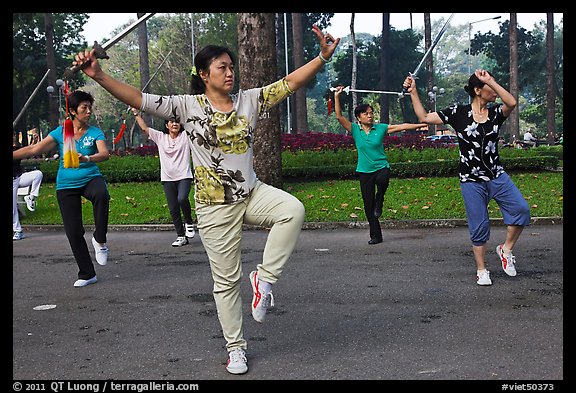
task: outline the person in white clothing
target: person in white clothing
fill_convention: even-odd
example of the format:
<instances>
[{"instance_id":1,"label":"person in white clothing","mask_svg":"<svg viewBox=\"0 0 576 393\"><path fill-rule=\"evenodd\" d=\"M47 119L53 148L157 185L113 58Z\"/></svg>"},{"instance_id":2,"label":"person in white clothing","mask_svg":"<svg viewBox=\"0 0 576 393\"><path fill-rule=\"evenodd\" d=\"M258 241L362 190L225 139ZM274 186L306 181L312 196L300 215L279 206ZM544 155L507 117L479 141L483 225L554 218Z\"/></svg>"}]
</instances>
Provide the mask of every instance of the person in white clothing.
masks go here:
<instances>
[{"instance_id":1,"label":"person in white clothing","mask_svg":"<svg viewBox=\"0 0 576 393\"><path fill-rule=\"evenodd\" d=\"M23 230L21 226L18 208L18 189L24 187L31 187L30 193L24 197L28 210L35 211L36 207L36 199L39 195L40 188L43 178L43 173L37 169L26 172L24 172L20 164L20 160L15 160L13 164L13 240L20 240L24 238ZM13 150L17 150L21 147L16 138L16 133L13 133ZM34 129L30 131L36 131Z\"/></svg>"},{"instance_id":2,"label":"person in white clothing","mask_svg":"<svg viewBox=\"0 0 576 393\"><path fill-rule=\"evenodd\" d=\"M183 128L180 123L170 120L165 122L166 131L160 131L148 126L135 107L131 109L138 124L146 136L157 144L160 159L161 171L161 180L174 226L177 233L177 239L172 243L172 247L179 247L189 243L188 239L195 236L195 231L193 223L189 198L193 177L191 169L190 139L182 132ZM183 223L182 216L185 218Z\"/></svg>"},{"instance_id":3,"label":"person in white clothing","mask_svg":"<svg viewBox=\"0 0 576 393\"><path fill-rule=\"evenodd\" d=\"M524 134L523 141L526 146L534 147L536 144L537 139L532 135L530 131L528 131Z\"/></svg>"}]
</instances>

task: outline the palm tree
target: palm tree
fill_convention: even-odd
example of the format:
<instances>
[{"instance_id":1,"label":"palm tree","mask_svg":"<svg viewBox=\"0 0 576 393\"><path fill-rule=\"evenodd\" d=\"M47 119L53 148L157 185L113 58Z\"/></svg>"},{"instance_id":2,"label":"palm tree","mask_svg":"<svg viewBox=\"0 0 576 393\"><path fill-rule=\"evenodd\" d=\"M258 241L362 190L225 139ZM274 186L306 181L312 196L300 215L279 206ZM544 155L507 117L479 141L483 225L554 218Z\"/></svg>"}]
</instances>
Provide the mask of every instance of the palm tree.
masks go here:
<instances>
[{"instance_id":1,"label":"palm tree","mask_svg":"<svg viewBox=\"0 0 576 393\"><path fill-rule=\"evenodd\" d=\"M44 17L46 40L46 54L47 68L51 70L48 76L48 85L53 87L60 88L60 86L56 86L56 66L54 46L54 26L52 13L44 13ZM53 99L49 99L48 104L49 108L48 113L49 118L48 119L51 131L54 127L55 129L59 122L59 113L58 102Z\"/></svg>"},{"instance_id":2,"label":"palm tree","mask_svg":"<svg viewBox=\"0 0 576 393\"><path fill-rule=\"evenodd\" d=\"M149 87L147 85L150 78L149 61L147 23L147 21L138 25L138 38L140 65L140 81L141 87L146 87L142 92L149 92ZM143 112L142 117L146 122L147 124L151 124L151 118L149 114ZM134 124L129 131L129 145L132 146L133 138ZM145 15L145 13L137 13L137 18L139 19ZM126 116L126 112L121 115Z\"/></svg>"},{"instance_id":3,"label":"palm tree","mask_svg":"<svg viewBox=\"0 0 576 393\"><path fill-rule=\"evenodd\" d=\"M381 77L380 82L380 89L384 91L389 91L389 69L390 47L390 13L383 13L382 24L381 49L380 56L380 73ZM389 96L386 94L380 94L380 122L385 123L389 123Z\"/></svg>"},{"instance_id":4,"label":"palm tree","mask_svg":"<svg viewBox=\"0 0 576 393\"><path fill-rule=\"evenodd\" d=\"M554 81L555 77L554 60L554 26L553 13L547 13L546 42L546 92L547 114L547 143L550 145L554 144L556 135L555 118L555 96Z\"/></svg>"},{"instance_id":5,"label":"palm tree","mask_svg":"<svg viewBox=\"0 0 576 393\"><path fill-rule=\"evenodd\" d=\"M510 16L509 39L510 79L510 92L518 101L518 47L517 24L517 13L511 13ZM518 107L510 114L508 122L509 132L512 141L520 138L519 137L519 112Z\"/></svg>"},{"instance_id":6,"label":"palm tree","mask_svg":"<svg viewBox=\"0 0 576 393\"><path fill-rule=\"evenodd\" d=\"M431 92L434 85L434 75L433 60L433 56L431 53L426 60L426 71L427 77L426 84L427 92ZM425 54L432 44L432 40L431 23L430 13L424 13L424 26L425 44L424 52ZM432 97L428 96L427 106L429 111L434 111L434 101ZM429 131L430 129L434 135L436 130L435 125L429 125Z\"/></svg>"},{"instance_id":7,"label":"palm tree","mask_svg":"<svg viewBox=\"0 0 576 393\"><path fill-rule=\"evenodd\" d=\"M351 89L356 89L357 65L357 51L354 26L355 13L351 13L350 31L350 35L352 44L352 66L351 85ZM357 96L356 92L352 92L352 108L355 108L357 105Z\"/></svg>"},{"instance_id":8,"label":"palm tree","mask_svg":"<svg viewBox=\"0 0 576 393\"><path fill-rule=\"evenodd\" d=\"M293 52L294 69L297 69L304 64L303 28L302 23L303 14L299 13L292 13ZM295 123L295 130L300 133L304 133L308 131L308 129L306 95L306 89L303 88L296 91L294 95L294 104L293 108Z\"/></svg>"}]
</instances>

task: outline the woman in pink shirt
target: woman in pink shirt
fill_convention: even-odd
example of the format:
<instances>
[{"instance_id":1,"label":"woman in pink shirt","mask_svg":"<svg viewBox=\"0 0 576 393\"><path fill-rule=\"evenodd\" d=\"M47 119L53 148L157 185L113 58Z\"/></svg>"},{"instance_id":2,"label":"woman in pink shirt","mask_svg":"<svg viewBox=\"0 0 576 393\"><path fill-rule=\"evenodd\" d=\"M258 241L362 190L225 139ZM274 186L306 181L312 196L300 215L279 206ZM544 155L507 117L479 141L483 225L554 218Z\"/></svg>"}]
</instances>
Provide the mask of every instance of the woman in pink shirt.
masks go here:
<instances>
[{"instance_id":1,"label":"woman in pink shirt","mask_svg":"<svg viewBox=\"0 0 576 393\"><path fill-rule=\"evenodd\" d=\"M141 117L137 109L131 108L136 120L145 135L157 144L159 153L161 170L161 180L174 226L177 233L177 239L172 243L172 247L179 247L189 243L188 239L194 237L195 231L193 226L189 196L193 177L191 169L190 140L183 132L182 125L177 122L169 120L165 123L166 131L160 131L150 127L146 123ZM183 223L182 216L185 218Z\"/></svg>"}]
</instances>

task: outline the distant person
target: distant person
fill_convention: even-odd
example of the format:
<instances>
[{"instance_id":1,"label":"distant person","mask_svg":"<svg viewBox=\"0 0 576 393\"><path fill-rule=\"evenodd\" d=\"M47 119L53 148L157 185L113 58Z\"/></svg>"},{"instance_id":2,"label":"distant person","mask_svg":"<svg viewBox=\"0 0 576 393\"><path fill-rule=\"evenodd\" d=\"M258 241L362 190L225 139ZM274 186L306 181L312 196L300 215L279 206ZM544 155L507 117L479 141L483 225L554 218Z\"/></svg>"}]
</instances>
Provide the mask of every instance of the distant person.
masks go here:
<instances>
[{"instance_id":1,"label":"distant person","mask_svg":"<svg viewBox=\"0 0 576 393\"><path fill-rule=\"evenodd\" d=\"M24 200L26 204L27 209L33 213L36 209L36 199L39 195L41 185L43 178L43 174L40 170L36 169L24 172L21 164L21 160L14 160L13 163L13 240L20 240L25 237L21 226L20 218L20 214L18 210L18 188L30 187L30 191L29 194L24 196ZM13 151L16 151L22 147L17 139L17 134L13 132ZM38 143L38 138L32 137L30 143L32 145ZM28 132L34 134L36 127Z\"/></svg>"},{"instance_id":2,"label":"distant person","mask_svg":"<svg viewBox=\"0 0 576 393\"><path fill-rule=\"evenodd\" d=\"M148 126L136 108L132 108L135 119L145 135L157 144L159 153L161 172L161 182L166 196L168 207L177 235L176 240L172 243L172 247L179 247L189 243L189 239L195 237L195 230L193 225L191 204L189 198L193 177L191 169L190 156L191 142L180 123L172 120L166 121L164 131L157 130ZM183 223L182 216L185 218Z\"/></svg>"},{"instance_id":3,"label":"distant person","mask_svg":"<svg viewBox=\"0 0 576 393\"><path fill-rule=\"evenodd\" d=\"M340 95L344 90L344 86L337 86L334 94L336 118L339 122L354 139L358 155L358 160L356 171L359 178L364 210L370 229L370 239L367 244L377 244L383 241L382 233L379 218L382 214L384 196L389 184L391 170L384 147L384 139L387 134L408 130L414 130L428 125L423 123L416 124L406 123L395 125L383 123L374 124L374 114L372 106L368 104L360 104L353 110L357 121L353 123L343 116L340 101Z\"/></svg>"},{"instance_id":4,"label":"distant person","mask_svg":"<svg viewBox=\"0 0 576 393\"><path fill-rule=\"evenodd\" d=\"M13 152L13 159L18 160L48 152L58 148L61 159L56 179L56 195L64 225L64 229L79 269L78 278L74 283L74 287L83 287L97 282L97 277L84 235L82 212L82 197L92 202L95 228L91 242L94 248L96 261L101 265L106 265L108 258L107 236L109 207L110 198L107 185L96 163L108 160L109 156L104 133L100 129L89 124L94 100L91 94L77 89L66 98L73 127L73 136L64 137L64 128L61 124L37 144L24 147Z\"/></svg>"},{"instance_id":5,"label":"distant person","mask_svg":"<svg viewBox=\"0 0 576 393\"><path fill-rule=\"evenodd\" d=\"M524 134L523 139L524 144L529 147L535 147L536 145L537 140L532 134L530 131L526 131Z\"/></svg>"},{"instance_id":6,"label":"distant person","mask_svg":"<svg viewBox=\"0 0 576 393\"><path fill-rule=\"evenodd\" d=\"M498 84L488 71L480 69L470 76L468 83L464 88L472 99L471 103L463 105L455 104L441 111L427 113L418 96L415 79L410 76L406 78L403 85L409 91L414 110L419 120L429 124L450 124L457 133L460 153L459 168L459 179L466 212L471 242L477 270L476 281L478 285L493 285L485 263L486 245L490 237L490 219L488 209L489 202L494 199L500 207L504 222L507 226L507 233L505 241L496 247L496 252L500 260L502 268L507 275L516 276L516 261L513 249L525 226L530 225L530 207L501 164L498 149L498 141L502 124L517 105L517 101L508 91ZM502 100L502 103L491 105L498 97Z\"/></svg>"}]
</instances>

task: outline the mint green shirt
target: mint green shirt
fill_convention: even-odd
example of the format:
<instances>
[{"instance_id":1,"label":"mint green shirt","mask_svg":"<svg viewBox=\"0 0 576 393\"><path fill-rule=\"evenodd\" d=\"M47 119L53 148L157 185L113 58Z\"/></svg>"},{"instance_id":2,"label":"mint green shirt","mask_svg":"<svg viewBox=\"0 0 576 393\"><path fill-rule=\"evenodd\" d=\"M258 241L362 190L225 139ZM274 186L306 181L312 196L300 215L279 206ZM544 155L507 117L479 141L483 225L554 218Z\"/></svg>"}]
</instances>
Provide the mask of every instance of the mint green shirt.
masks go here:
<instances>
[{"instance_id":1,"label":"mint green shirt","mask_svg":"<svg viewBox=\"0 0 576 393\"><path fill-rule=\"evenodd\" d=\"M390 166L385 152L383 143L388 129L388 124L380 123L374 124L367 135L358 123L352 123L351 132L357 149L358 161L356 171L364 173L372 173L384 168L389 168Z\"/></svg>"}]
</instances>

